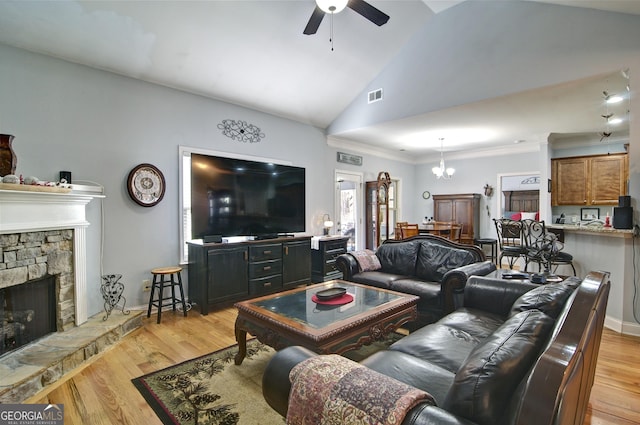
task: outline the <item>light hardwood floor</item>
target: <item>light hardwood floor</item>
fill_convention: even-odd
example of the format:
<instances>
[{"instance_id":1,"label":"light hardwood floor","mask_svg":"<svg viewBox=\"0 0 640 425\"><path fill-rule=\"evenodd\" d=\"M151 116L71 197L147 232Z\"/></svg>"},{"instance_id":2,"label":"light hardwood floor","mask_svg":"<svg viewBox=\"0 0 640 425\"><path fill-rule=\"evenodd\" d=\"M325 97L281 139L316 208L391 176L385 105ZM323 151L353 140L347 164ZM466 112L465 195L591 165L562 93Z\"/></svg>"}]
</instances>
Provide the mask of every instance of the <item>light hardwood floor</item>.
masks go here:
<instances>
[{"instance_id":1,"label":"light hardwood floor","mask_svg":"<svg viewBox=\"0 0 640 425\"><path fill-rule=\"evenodd\" d=\"M161 325L155 324L155 316L144 320L144 326L125 337L122 341L58 384L31 398L28 403L63 403L65 412L65 425L80 424L98 425L103 424L161 424L156 415L131 383L131 379L145 374L225 347L235 343L234 334L235 309L229 308L202 316L196 311L189 312L188 318L168 312L163 315ZM602 342L590 405L585 424L598 425L619 425L640 424L640 337L623 336L606 329Z\"/></svg>"}]
</instances>

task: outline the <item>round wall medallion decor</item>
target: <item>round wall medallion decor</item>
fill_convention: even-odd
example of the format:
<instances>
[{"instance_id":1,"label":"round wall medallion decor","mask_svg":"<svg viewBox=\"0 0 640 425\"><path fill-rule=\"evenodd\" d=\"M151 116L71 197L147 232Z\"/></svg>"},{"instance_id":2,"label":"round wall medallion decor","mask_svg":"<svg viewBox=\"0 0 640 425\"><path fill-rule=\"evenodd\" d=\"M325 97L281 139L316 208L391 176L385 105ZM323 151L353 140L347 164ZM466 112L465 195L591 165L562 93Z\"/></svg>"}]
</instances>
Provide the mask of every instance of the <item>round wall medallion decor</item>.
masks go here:
<instances>
[{"instance_id":1,"label":"round wall medallion decor","mask_svg":"<svg viewBox=\"0 0 640 425\"><path fill-rule=\"evenodd\" d=\"M162 173L158 168L151 164L143 163L133 168L128 176L127 183L127 189L130 196L137 204L146 207L150 207L159 203L162 199L165 193L165 179Z\"/></svg>"}]
</instances>

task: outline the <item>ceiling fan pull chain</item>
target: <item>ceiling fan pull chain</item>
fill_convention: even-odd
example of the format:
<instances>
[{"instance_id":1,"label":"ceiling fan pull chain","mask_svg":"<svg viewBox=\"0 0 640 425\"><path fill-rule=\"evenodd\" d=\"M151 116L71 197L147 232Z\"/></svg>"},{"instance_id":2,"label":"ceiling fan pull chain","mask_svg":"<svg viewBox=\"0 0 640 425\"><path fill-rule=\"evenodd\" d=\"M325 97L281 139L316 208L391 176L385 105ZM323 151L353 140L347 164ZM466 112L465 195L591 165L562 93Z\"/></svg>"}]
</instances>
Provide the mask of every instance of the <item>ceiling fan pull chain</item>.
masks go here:
<instances>
[{"instance_id":1,"label":"ceiling fan pull chain","mask_svg":"<svg viewBox=\"0 0 640 425\"><path fill-rule=\"evenodd\" d=\"M333 31L333 19L334 15L333 11L330 15L330 35L331 51L334 51L333 40L334 36Z\"/></svg>"}]
</instances>

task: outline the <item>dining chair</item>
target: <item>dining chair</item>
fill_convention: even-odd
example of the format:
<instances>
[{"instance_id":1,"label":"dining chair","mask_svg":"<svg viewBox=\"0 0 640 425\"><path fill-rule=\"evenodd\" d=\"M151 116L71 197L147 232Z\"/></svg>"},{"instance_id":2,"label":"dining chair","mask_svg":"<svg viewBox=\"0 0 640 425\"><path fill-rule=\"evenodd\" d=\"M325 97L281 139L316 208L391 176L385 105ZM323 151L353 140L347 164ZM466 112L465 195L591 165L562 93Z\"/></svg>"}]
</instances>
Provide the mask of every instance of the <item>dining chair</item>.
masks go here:
<instances>
[{"instance_id":1,"label":"dining chair","mask_svg":"<svg viewBox=\"0 0 640 425\"><path fill-rule=\"evenodd\" d=\"M434 229L433 234L449 239L450 239L451 227L452 222L444 221L435 221L434 224Z\"/></svg>"},{"instance_id":2,"label":"dining chair","mask_svg":"<svg viewBox=\"0 0 640 425\"><path fill-rule=\"evenodd\" d=\"M540 271L546 266L547 260L543 256L540 248L544 243L546 231L544 221L538 221L534 219L521 219L522 227L522 239L526 248L525 259L525 264L524 271L526 271L530 263L534 263L538 264L538 271Z\"/></svg>"},{"instance_id":3,"label":"dining chair","mask_svg":"<svg viewBox=\"0 0 640 425\"><path fill-rule=\"evenodd\" d=\"M401 222L396 222L394 235L396 240L399 240L403 238L402 235L402 227L406 226L409 223L404 221L403 221Z\"/></svg>"},{"instance_id":4,"label":"dining chair","mask_svg":"<svg viewBox=\"0 0 640 425\"><path fill-rule=\"evenodd\" d=\"M414 236L419 235L419 229L418 224L406 224L400 228L402 236L402 239L406 239L406 238Z\"/></svg>"},{"instance_id":5,"label":"dining chair","mask_svg":"<svg viewBox=\"0 0 640 425\"><path fill-rule=\"evenodd\" d=\"M545 221L528 220L522 220L523 226L523 238L527 251L525 261L525 272L529 263L534 262L538 264L538 271L542 271L543 267L550 272L555 273L560 265L567 265L571 267L575 277L577 275L575 267L573 263L573 256L569 253L563 251L564 246L563 241L559 240L556 235L552 235L546 231Z\"/></svg>"},{"instance_id":6,"label":"dining chair","mask_svg":"<svg viewBox=\"0 0 640 425\"><path fill-rule=\"evenodd\" d=\"M461 243L461 237L462 225L457 223L452 223L450 227L449 238L451 240L458 243Z\"/></svg>"},{"instance_id":7,"label":"dining chair","mask_svg":"<svg viewBox=\"0 0 640 425\"><path fill-rule=\"evenodd\" d=\"M527 251L522 239L522 231L523 225L522 221L503 218L498 219L493 219L496 228L498 245L500 252L498 260L498 265L502 265L502 259L506 257L510 269L514 269L513 268L518 259L523 258L525 262L526 260L525 256Z\"/></svg>"}]
</instances>

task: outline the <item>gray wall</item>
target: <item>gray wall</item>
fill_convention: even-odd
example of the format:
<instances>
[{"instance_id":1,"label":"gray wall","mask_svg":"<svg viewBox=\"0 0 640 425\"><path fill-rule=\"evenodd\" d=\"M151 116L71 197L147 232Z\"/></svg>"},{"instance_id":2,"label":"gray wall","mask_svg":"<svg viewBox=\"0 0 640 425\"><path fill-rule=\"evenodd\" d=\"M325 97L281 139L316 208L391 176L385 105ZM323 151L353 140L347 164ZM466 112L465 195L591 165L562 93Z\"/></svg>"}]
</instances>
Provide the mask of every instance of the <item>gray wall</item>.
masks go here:
<instances>
[{"instance_id":1,"label":"gray wall","mask_svg":"<svg viewBox=\"0 0 640 425\"><path fill-rule=\"evenodd\" d=\"M57 180L59 170L72 170L74 182L91 181L104 186L106 199L92 201L88 207L88 220L92 223L87 232L88 256L89 316L103 309L99 288L102 274L122 273L128 306L147 305L148 293L142 293L142 280L150 278L150 268L178 264L180 245L179 241L178 146L184 146L288 161L307 169L307 234L321 234L316 217L333 210L333 170L350 168L336 162L336 150L328 146L322 130L268 114L137 80L0 45L0 132L15 135L14 148L18 158L17 174L36 176L43 180ZM147 161L161 168L168 186L164 199L154 208L141 207L131 201L125 187L127 175L134 166ZM260 143L242 143L223 136L217 126L223 119L243 120L259 126L266 136ZM365 173L366 179L377 176L378 171L389 170L393 176L408 182L413 179L413 167L365 155L363 167L351 167L356 171Z\"/></svg>"}]
</instances>

